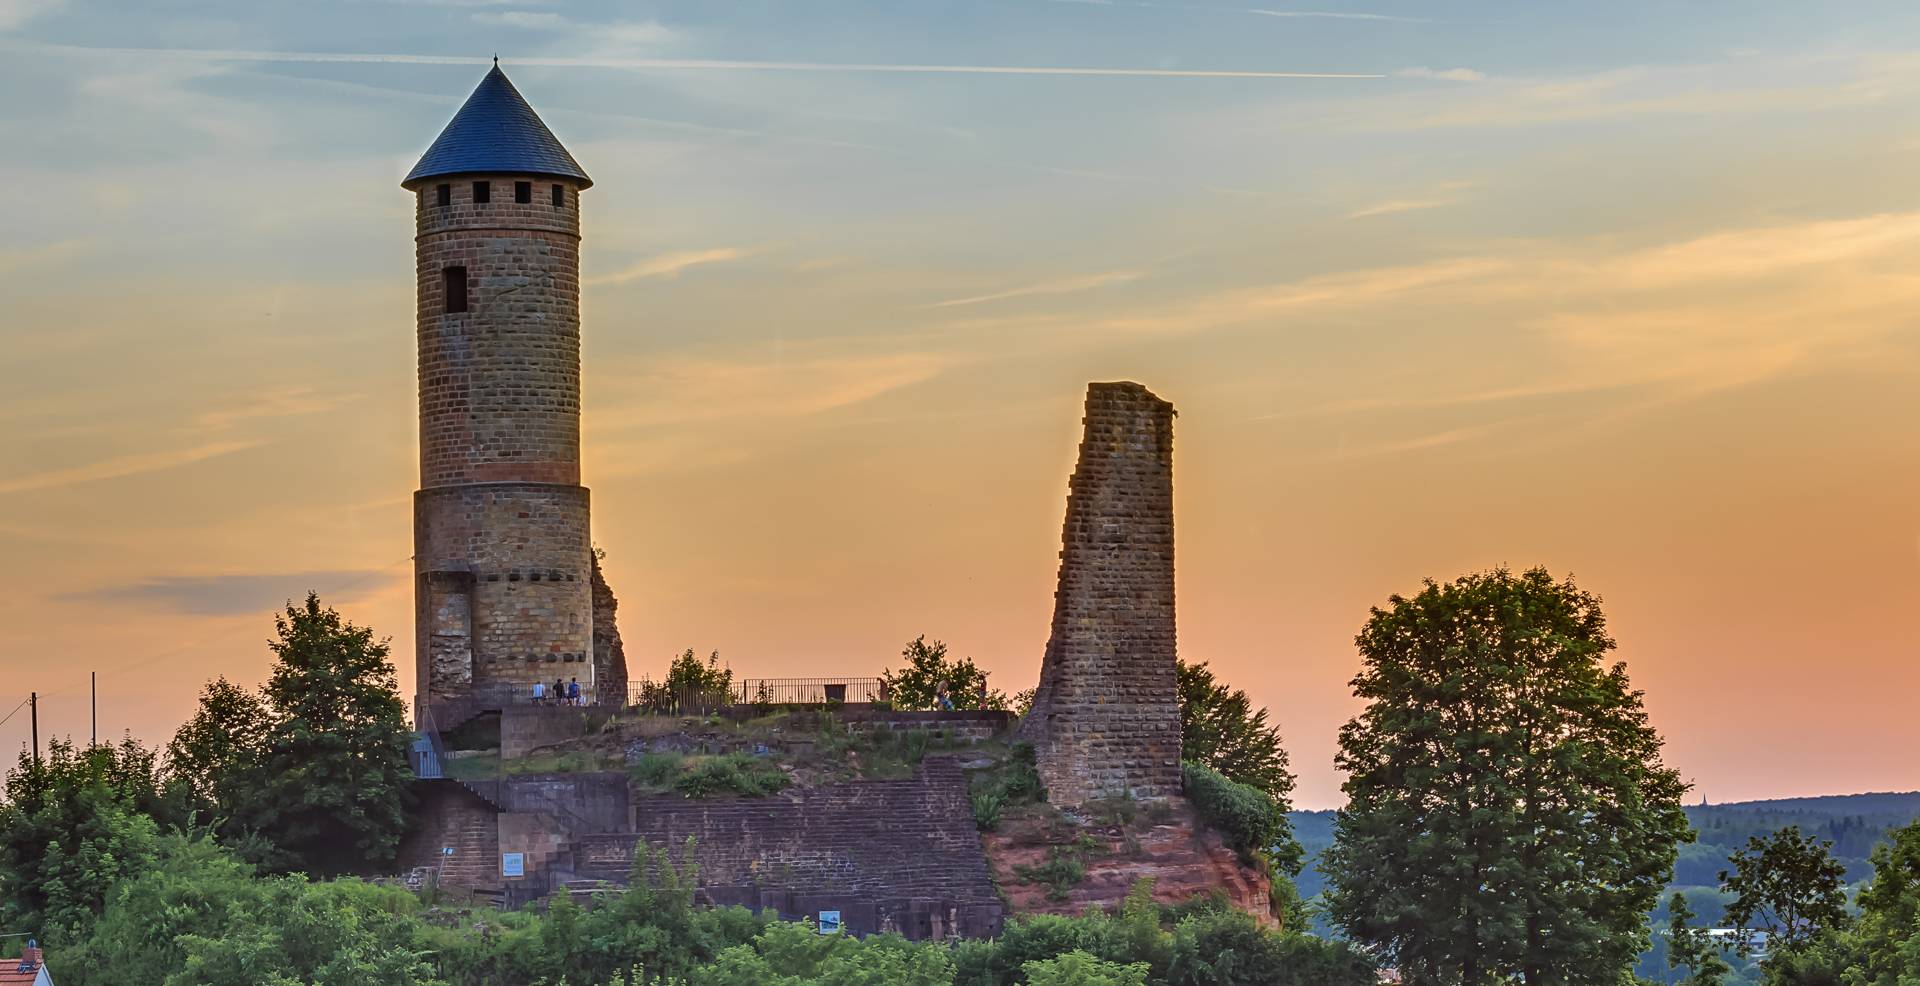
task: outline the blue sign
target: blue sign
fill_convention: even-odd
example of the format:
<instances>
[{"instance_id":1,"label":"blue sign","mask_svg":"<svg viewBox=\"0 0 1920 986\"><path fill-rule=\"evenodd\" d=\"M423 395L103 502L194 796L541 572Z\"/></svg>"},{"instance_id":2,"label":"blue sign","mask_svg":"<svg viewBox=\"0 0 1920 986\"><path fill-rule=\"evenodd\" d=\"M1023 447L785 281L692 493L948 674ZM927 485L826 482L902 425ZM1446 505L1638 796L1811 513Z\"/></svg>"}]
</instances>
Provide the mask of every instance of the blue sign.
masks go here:
<instances>
[{"instance_id":1,"label":"blue sign","mask_svg":"<svg viewBox=\"0 0 1920 986\"><path fill-rule=\"evenodd\" d=\"M503 853L502 858L502 876L512 878L524 877L524 854L517 852L513 853Z\"/></svg>"},{"instance_id":2,"label":"blue sign","mask_svg":"<svg viewBox=\"0 0 1920 986\"><path fill-rule=\"evenodd\" d=\"M818 933L823 935L841 932L841 912L837 910L823 910L818 913Z\"/></svg>"}]
</instances>

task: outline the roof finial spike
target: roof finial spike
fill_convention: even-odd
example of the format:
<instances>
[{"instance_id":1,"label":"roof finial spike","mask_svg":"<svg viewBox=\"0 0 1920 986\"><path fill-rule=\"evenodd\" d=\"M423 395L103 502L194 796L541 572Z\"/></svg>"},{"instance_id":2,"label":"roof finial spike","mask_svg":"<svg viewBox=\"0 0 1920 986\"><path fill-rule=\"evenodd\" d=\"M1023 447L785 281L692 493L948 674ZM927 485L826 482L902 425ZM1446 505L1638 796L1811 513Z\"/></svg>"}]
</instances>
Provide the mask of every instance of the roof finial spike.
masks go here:
<instances>
[{"instance_id":1,"label":"roof finial spike","mask_svg":"<svg viewBox=\"0 0 1920 986\"><path fill-rule=\"evenodd\" d=\"M493 64L496 69L499 63L499 58L496 52L493 57Z\"/></svg>"}]
</instances>

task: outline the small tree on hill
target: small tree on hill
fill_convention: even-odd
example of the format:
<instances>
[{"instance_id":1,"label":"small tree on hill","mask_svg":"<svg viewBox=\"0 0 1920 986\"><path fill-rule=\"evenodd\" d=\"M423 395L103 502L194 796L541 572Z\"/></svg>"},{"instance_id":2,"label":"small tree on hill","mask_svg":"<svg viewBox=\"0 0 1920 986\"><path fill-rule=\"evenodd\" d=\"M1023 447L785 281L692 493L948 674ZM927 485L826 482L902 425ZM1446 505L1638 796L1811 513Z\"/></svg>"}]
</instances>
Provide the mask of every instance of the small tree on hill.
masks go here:
<instances>
[{"instance_id":1,"label":"small tree on hill","mask_svg":"<svg viewBox=\"0 0 1920 986\"><path fill-rule=\"evenodd\" d=\"M946 644L936 640L929 642L923 634L907 645L901 653L906 665L897 673L890 669L882 671L881 682L893 707L904 710L934 709L939 688L944 684L955 709L1006 710L1008 702L1004 693L988 686L989 673L977 667L971 658L948 659Z\"/></svg>"},{"instance_id":2,"label":"small tree on hill","mask_svg":"<svg viewBox=\"0 0 1920 986\"><path fill-rule=\"evenodd\" d=\"M374 640L371 630L351 624L310 592L302 605L288 604L284 615L276 617L277 639L268 644L279 659L264 689L274 717L262 761L258 828L301 867L313 872L379 871L392 863L406 820L409 733L387 642Z\"/></svg>"},{"instance_id":3,"label":"small tree on hill","mask_svg":"<svg viewBox=\"0 0 1920 986\"><path fill-rule=\"evenodd\" d=\"M274 721L265 701L257 694L232 684L222 676L204 686L195 715L177 730L167 749L167 765L171 784L185 795L189 806L224 835L231 837L247 824L259 805L260 771Z\"/></svg>"},{"instance_id":4,"label":"small tree on hill","mask_svg":"<svg viewBox=\"0 0 1920 986\"><path fill-rule=\"evenodd\" d=\"M1675 892L1669 900L1670 922L1668 932L1668 965L1670 969L1687 969L1687 976L1680 981L1680 986L1719 986L1733 970L1722 956L1720 947L1704 928L1694 927L1692 923L1695 917L1683 894Z\"/></svg>"},{"instance_id":5,"label":"small tree on hill","mask_svg":"<svg viewBox=\"0 0 1920 986\"><path fill-rule=\"evenodd\" d=\"M1464 577L1375 609L1356 640L1365 665L1352 684L1369 706L1342 729L1337 764L1351 775L1326 862L1330 915L1354 940L1376 947L1412 984L1613 983L1626 977L1648 936L1645 918L1671 874L1679 842L1692 836L1680 804L1685 785L1660 759L1661 742L1621 664L1602 663L1613 646L1596 598L1538 568L1517 576L1503 569Z\"/></svg>"},{"instance_id":6,"label":"small tree on hill","mask_svg":"<svg viewBox=\"0 0 1920 986\"><path fill-rule=\"evenodd\" d=\"M1761 945L1753 932L1764 933L1768 952L1794 952L1804 949L1826 931L1843 927L1848 919L1843 885L1846 869L1827 852L1831 844L1802 834L1797 826L1787 826L1766 837L1751 837L1745 849L1728 858L1734 869L1721 872L1722 889L1736 896L1726 907L1727 920L1743 932L1737 946L1742 957L1752 955Z\"/></svg>"},{"instance_id":7,"label":"small tree on hill","mask_svg":"<svg viewBox=\"0 0 1920 986\"><path fill-rule=\"evenodd\" d=\"M1177 665L1181 723L1182 759L1208 766L1228 779L1264 790L1285 811L1290 810L1290 795L1296 783L1277 728L1269 724L1267 709L1254 709L1246 693L1218 681L1206 663L1190 664L1181 660Z\"/></svg>"}]
</instances>

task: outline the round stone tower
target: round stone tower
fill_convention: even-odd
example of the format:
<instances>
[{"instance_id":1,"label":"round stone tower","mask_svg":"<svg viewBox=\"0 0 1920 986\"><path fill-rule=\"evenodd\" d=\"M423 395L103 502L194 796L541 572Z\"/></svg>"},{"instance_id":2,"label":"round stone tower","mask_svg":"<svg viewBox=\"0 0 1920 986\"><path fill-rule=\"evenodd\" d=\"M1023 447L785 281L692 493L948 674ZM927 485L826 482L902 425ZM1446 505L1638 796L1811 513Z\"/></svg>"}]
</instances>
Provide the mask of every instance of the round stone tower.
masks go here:
<instances>
[{"instance_id":1,"label":"round stone tower","mask_svg":"<svg viewBox=\"0 0 1920 986\"><path fill-rule=\"evenodd\" d=\"M533 682L578 678L585 689L593 683L593 562L588 490L580 485L579 193L593 183L495 64L402 184L416 197L416 225L420 488L415 497L415 533L417 694L422 702L469 698L492 702L528 692Z\"/></svg>"}]
</instances>

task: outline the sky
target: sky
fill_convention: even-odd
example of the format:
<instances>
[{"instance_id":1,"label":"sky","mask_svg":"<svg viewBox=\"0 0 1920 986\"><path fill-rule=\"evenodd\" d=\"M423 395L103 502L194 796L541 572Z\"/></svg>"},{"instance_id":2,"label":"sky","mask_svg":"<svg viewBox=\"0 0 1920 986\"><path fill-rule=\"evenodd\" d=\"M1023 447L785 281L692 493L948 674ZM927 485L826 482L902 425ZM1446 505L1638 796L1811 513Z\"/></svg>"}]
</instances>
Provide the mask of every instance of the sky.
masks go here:
<instances>
[{"instance_id":1,"label":"sky","mask_svg":"<svg viewBox=\"0 0 1920 986\"><path fill-rule=\"evenodd\" d=\"M39 690L41 735L88 736L88 671L99 672L99 732L164 742L210 677L263 681L275 607L309 590L392 640L402 682L411 682L410 496L416 485L412 200L397 184L498 54L503 67L597 183L583 195L584 471L633 673L658 673L678 650L713 651L745 676L875 675L922 633L981 663L1008 692L1032 686L1047 637L1065 496L1087 381L1137 379L1174 403L1180 649L1270 709L1290 749L1305 808L1341 802L1333 757L1368 607L1472 570L1543 565L1598 594L1672 763L1712 801L1920 788L1920 386L1920 8L1903 3L1484 3L1053 0L722 0L614 4L528 0L0 1L0 560L0 714ZM22 709L0 727L8 757L28 738Z\"/></svg>"}]
</instances>

